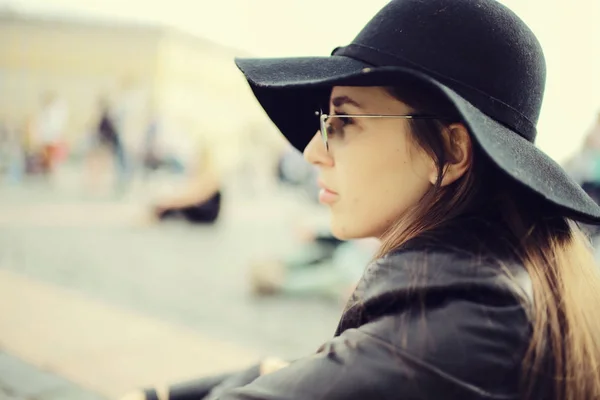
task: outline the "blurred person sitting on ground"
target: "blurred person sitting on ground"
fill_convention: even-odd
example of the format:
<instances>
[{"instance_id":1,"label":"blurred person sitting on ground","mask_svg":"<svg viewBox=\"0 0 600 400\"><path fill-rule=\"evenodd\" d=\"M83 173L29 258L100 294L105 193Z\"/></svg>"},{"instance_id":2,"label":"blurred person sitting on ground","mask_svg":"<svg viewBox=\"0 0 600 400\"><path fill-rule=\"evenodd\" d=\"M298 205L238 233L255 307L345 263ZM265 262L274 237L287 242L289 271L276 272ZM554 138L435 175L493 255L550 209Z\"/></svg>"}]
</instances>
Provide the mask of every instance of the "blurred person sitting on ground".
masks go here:
<instances>
[{"instance_id":1,"label":"blurred person sitting on ground","mask_svg":"<svg viewBox=\"0 0 600 400\"><path fill-rule=\"evenodd\" d=\"M346 302L363 272L365 266L374 255L379 243L376 239L371 238L346 241L337 239L330 230L317 227L298 229L297 241L298 245L290 252L280 257L272 257L251 262L249 277L250 290L256 296L277 295L319 297Z\"/></svg>"},{"instance_id":2,"label":"blurred person sitting on ground","mask_svg":"<svg viewBox=\"0 0 600 400\"><path fill-rule=\"evenodd\" d=\"M600 273L593 259L589 242L575 221L600 224L600 208L559 165L534 145L545 83L545 63L541 46L527 25L497 0L392 0L371 20L350 45L336 48L330 57L236 60L262 106L289 141L319 168L322 188L319 199L330 207L332 233L341 240L376 237L382 244L345 307L334 335L314 353L289 363L265 363L218 380L212 392L196 398L226 400L375 399L466 400L513 399L583 400L600 398L600 318ZM177 399L166 392L148 392L145 398ZM335 21L343 21L343 8Z\"/></svg>"},{"instance_id":3,"label":"blurred person sitting on ground","mask_svg":"<svg viewBox=\"0 0 600 400\"><path fill-rule=\"evenodd\" d=\"M196 164L191 170L189 177L183 187L175 194L162 199L154 206L152 212L155 219L161 221L176 218L182 218L191 223L204 223L211 224L216 222L221 211L223 184L223 176L227 168L225 156L220 150L216 140L205 135L198 145L198 155L195 160Z\"/></svg>"}]
</instances>

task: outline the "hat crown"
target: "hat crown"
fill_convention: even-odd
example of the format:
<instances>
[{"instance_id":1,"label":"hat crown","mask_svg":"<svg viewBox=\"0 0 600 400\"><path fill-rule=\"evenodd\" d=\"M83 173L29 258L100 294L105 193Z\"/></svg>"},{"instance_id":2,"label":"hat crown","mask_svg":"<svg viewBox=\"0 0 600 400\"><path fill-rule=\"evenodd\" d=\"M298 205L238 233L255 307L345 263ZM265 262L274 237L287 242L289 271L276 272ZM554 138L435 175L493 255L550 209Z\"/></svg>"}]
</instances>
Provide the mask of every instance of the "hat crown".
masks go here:
<instances>
[{"instance_id":1,"label":"hat crown","mask_svg":"<svg viewBox=\"0 0 600 400\"><path fill-rule=\"evenodd\" d=\"M504 123L531 140L528 130L534 129L539 117L545 84L546 70L543 52L538 40L526 24L509 9L495 0L393 0L374 16L351 44L359 54L365 54L363 60L379 66L397 65L413 67L431 75L466 98L487 114Z\"/></svg>"}]
</instances>

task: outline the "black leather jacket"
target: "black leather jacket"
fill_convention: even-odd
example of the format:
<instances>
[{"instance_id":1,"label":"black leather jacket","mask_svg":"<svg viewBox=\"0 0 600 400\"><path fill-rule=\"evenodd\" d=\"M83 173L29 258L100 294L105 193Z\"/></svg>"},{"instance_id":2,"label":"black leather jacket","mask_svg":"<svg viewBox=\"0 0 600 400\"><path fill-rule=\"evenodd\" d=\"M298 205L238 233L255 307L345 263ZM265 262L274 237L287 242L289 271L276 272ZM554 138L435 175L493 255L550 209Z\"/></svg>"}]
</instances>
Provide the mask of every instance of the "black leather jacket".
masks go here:
<instances>
[{"instance_id":1,"label":"black leather jacket","mask_svg":"<svg viewBox=\"0 0 600 400\"><path fill-rule=\"evenodd\" d=\"M362 399L427 400L431 399L490 400L520 399L521 364L530 339L531 326L528 314L532 301L531 281L525 270L506 249L510 248L506 235L493 234L481 223L464 222L460 229L450 227L426 238L411 241L401 249L369 266L342 316L334 338L322 346L315 354L298 360L280 371L260 377L249 384L219 393L214 397L223 400L289 400L312 399L345 400ZM550 394L549 384L543 382L531 398L542 399Z\"/></svg>"}]
</instances>

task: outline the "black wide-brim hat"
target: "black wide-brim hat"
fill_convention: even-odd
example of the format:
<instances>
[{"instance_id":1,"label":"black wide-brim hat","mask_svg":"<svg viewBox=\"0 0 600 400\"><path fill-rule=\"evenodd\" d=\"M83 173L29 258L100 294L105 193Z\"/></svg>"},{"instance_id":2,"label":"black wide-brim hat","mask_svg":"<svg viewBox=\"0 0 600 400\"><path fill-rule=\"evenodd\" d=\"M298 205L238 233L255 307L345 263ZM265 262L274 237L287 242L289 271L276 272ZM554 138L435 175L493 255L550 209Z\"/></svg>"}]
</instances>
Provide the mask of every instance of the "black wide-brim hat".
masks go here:
<instances>
[{"instance_id":1,"label":"black wide-brim hat","mask_svg":"<svg viewBox=\"0 0 600 400\"><path fill-rule=\"evenodd\" d=\"M494 0L392 0L365 27L350 45L336 48L330 57L236 59L237 65L245 75L256 97L270 118L294 147L302 152L319 128L319 120L315 113L327 103L332 86L391 86L404 80L412 80L430 88L453 104L469 130L486 154L506 173L561 209L567 217L587 223L600 224L600 208L558 164L535 146L536 128L544 92L546 70L542 49L534 34L512 11Z\"/></svg>"}]
</instances>

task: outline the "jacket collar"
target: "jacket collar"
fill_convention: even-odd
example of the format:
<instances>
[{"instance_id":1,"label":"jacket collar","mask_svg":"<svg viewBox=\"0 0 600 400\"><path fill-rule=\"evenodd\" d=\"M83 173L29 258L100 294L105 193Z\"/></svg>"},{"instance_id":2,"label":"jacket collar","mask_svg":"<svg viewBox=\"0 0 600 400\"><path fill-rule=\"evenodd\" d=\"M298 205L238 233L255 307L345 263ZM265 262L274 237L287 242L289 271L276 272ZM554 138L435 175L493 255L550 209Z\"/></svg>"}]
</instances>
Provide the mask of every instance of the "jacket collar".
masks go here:
<instances>
[{"instance_id":1,"label":"jacket collar","mask_svg":"<svg viewBox=\"0 0 600 400\"><path fill-rule=\"evenodd\" d=\"M366 269L346 307L339 324L336 335L347 329L357 327L380 315L392 313L416 304L422 304L425 298L442 300L446 296L451 294L468 295L478 292L482 295L493 292L495 296L507 296L519 298L523 304L533 304L533 292L529 276L517 257L510 251L509 240L506 232L498 232L498 224L491 225L490 221L472 217L468 217L411 240L395 251L371 263Z\"/></svg>"}]
</instances>

